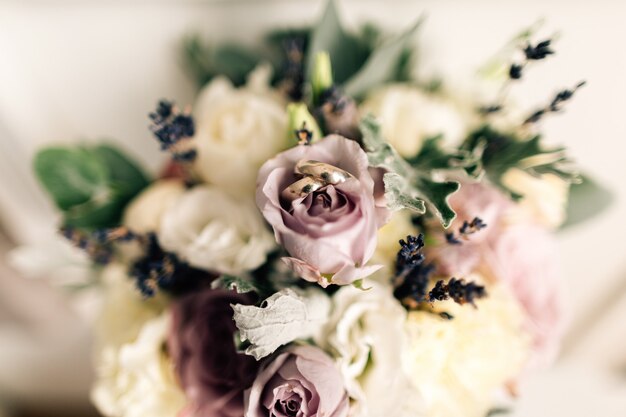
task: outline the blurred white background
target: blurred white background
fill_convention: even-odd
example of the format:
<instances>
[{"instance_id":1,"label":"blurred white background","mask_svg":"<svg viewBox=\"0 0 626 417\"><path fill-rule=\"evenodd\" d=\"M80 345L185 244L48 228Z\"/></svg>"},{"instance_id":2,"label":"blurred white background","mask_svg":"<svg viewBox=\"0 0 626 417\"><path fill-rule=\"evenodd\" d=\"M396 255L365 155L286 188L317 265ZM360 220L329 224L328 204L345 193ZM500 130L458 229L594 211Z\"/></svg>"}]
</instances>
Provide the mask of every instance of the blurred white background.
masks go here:
<instances>
[{"instance_id":1,"label":"blurred white background","mask_svg":"<svg viewBox=\"0 0 626 417\"><path fill-rule=\"evenodd\" d=\"M561 234L563 277L571 298L572 322L558 366L531 379L515 416L626 416L626 260L624 248L626 201L626 123L624 114L626 91L626 2L615 0L578 1L426 0L401 1L339 0L340 9L349 24L373 20L392 30L400 30L426 11L428 18L420 33L422 74L442 73L461 84L514 34L541 18L545 19L544 36L560 33L555 57L529 71L522 88L515 91L520 103L532 108L545 102L557 90L585 79L589 82L562 115L546 119L544 129L552 142L565 144L583 167L616 193L616 203L601 216ZM53 235L56 216L30 173L30 161L36 149L45 143L112 138L154 171L162 159L147 129L147 113L161 96L182 103L193 103L194 86L182 69L178 53L181 36L197 31L216 42L230 38L252 43L264 29L276 26L294 26L317 19L322 2L301 0L161 1L24 1L0 2L0 256L16 244L42 243ZM0 402L39 404L84 402L89 385L89 334L83 319L44 283L19 278L0 260Z\"/></svg>"}]
</instances>

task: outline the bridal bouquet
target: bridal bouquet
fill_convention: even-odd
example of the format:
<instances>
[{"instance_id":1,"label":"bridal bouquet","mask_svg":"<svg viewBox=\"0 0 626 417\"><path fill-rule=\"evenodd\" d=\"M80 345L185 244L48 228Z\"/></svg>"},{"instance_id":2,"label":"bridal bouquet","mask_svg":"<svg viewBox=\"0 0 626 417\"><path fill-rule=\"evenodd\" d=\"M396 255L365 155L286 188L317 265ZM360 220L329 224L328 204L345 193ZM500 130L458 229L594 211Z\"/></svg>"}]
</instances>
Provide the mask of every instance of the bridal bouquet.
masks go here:
<instances>
[{"instance_id":1,"label":"bridal bouquet","mask_svg":"<svg viewBox=\"0 0 626 417\"><path fill-rule=\"evenodd\" d=\"M491 98L451 91L444 81L415 80L413 39L421 22L399 34L387 34L370 25L357 33L343 29L332 0L316 26L271 33L265 45L252 51L238 45L207 46L194 37L184 43L188 66L203 86L193 107L181 106L162 99L149 115L150 129L169 161L153 179L118 149L105 143L41 149L34 162L38 178L63 214L61 233L90 257L102 296L102 309L95 324L97 377L92 397L102 414L114 417L202 417L485 416L516 395L516 384L529 372L554 359L565 323L555 264L554 230L584 217L573 210L583 180L561 148L547 145L539 131L542 119L560 111L584 83L567 86L534 109L519 109L507 94L537 64L554 54L553 43L530 30L521 34L481 72L483 81L501 87Z\"/></svg>"}]
</instances>

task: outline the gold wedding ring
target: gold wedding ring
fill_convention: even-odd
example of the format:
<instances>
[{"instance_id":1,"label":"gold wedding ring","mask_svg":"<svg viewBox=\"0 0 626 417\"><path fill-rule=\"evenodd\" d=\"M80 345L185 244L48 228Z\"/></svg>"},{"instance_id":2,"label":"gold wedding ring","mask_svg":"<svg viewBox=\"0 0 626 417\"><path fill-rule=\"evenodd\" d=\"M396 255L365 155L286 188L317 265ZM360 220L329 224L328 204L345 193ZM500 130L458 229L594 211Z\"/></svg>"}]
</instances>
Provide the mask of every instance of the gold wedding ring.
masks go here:
<instances>
[{"instance_id":1,"label":"gold wedding ring","mask_svg":"<svg viewBox=\"0 0 626 417\"><path fill-rule=\"evenodd\" d=\"M344 182L354 176L343 170L332 165L313 160L307 160L303 159L298 161L294 169L295 174L304 176L290 185L281 192L281 197L290 202L298 198L304 197L309 194L323 187L330 185L336 185Z\"/></svg>"},{"instance_id":2,"label":"gold wedding ring","mask_svg":"<svg viewBox=\"0 0 626 417\"><path fill-rule=\"evenodd\" d=\"M292 201L298 198L303 197L325 186L325 183L314 178L306 176L295 182L290 185L281 192L281 197L288 201Z\"/></svg>"},{"instance_id":3,"label":"gold wedding ring","mask_svg":"<svg viewBox=\"0 0 626 417\"><path fill-rule=\"evenodd\" d=\"M335 185L344 182L348 179L353 177L351 174L337 167L324 163L312 160L305 160L303 159L298 162L295 167L295 172L306 177L307 176L323 181L327 185Z\"/></svg>"}]
</instances>

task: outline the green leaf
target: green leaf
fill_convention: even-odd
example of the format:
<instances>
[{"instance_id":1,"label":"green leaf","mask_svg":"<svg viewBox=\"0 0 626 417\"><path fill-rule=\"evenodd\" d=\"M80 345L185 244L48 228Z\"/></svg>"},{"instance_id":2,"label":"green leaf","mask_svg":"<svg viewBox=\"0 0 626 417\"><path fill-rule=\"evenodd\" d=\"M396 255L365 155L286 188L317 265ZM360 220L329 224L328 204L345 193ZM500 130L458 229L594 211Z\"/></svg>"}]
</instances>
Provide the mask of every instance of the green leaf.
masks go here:
<instances>
[{"instance_id":1,"label":"green leaf","mask_svg":"<svg viewBox=\"0 0 626 417\"><path fill-rule=\"evenodd\" d=\"M551 173L572 184L578 183L580 179L578 172L573 168L571 162L564 154L564 148L555 148L549 149L542 147L541 136L537 135L527 139L521 139L513 135L499 132L486 125L471 133L460 148L474 155L480 155L480 162L469 166L476 171L480 171L482 169L491 182L507 193L514 199L519 199L523 196L511 190L503 184L502 178L507 171L512 168L519 168L534 176L538 176L545 173ZM474 172L477 176L480 172Z\"/></svg>"},{"instance_id":2,"label":"green leaf","mask_svg":"<svg viewBox=\"0 0 626 417\"><path fill-rule=\"evenodd\" d=\"M135 162L130 160L117 149L107 144L102 144L94 147L93 152L107 168L110 177L109 184L120 194L126 196L134 196L149 184L149 180L144 173Z\"/></svg>"},{"instance_id":3,"label":"green leaf","mask_svg":"<svg viewBox=\"0 0 626 417\"><path fill-rule=\"evenodd\" d=\"M97 157L82 147L70 148L53 147L40 150L35 157L34 164L35 172L38 179L61 210L67 210L74 206L86 203L95 195L102 194L108 190L108 170L102 165Z\"/></svg>"},{"instance_id":4,"label":"green leaf","mask_svg":"<svg viewBox=\"0 0 626 417\"><path fill-rule=\"evenodd\" d=\"M424 214L428 205L439 219L444 227L448 227L456 216L448 202L448 197L459 189L460 183L453 181L439 182L432 179L433 170L431 168L421 169L412 166L398 154L392 146L382 138L378 122L371 116L366 116L361 122L360 126L363 137L363 143L368 153L369 162L372 166L384 168L386 172L383 178L385 186L385 195L390 209L395 210L404 208L409 209L419 214Z\"/></svg>"},{"instance_id":5,"label":"green leaf","mask_svg":"<svg viewBox=\"0 0 626 417\"><path fill-rule=\"evenodd\" d=\"M64 224L67 226L90 229L112 227L118 225L125 203L114 192L108 190L104 193L93 196L90 200L82 204L74 206L64 212Z\"/></svg>"},{"instance_id":6,"label":"green leaf","mask_svg":"<svg viewBox=\"0 0 626 417\"><path fill-rule=\"evenodd\" d=\"M246 279L239 277L228 275L223 275L211 283L211 289L223 289L233 291L233 290L239 293L258 292L258 290L251 280Z\"/></svg>"},{"instance_id":7,"label":"green leaf","mask_svg":"<svg viewBox=\"0 0 626 417\"><path fill-rule=\"evenodd\" d=\"M227 76L236 86L243 85L246 81L248 73L253 70L260 61L258 54L243 47L238 45L228 44L222 45L212 48L202 42L198 36L193 36L186 38L183 42L183 58L185 66L191 74L199 86L203 86L213 78L219 75Z\"/></svg>"},{"instance_id":8,"label":"green leaf","mask_svg":"<svg viewBox=\"0 0 626 417\"><path fill-rule=\"evenodd\" d=\"M223 45L216 48L212 55L212 60L214 71L218 74L223 74L229 77L236 86L245 84L248 75L258 64L260 60L256 53L237 45Z\"/></svg>"},{"instance_id":9,"label":"green leaf","mask_svg":"<svg viewBox=\"0 0 626 417\"><path fill-rule=\"evenodd\" d=\"M370 52L366 44L357 37L346 32L342 26L336 6L335 1L329 0L321 19L313 29L311 34L310 43L308 48L307 55L305 79L310 81L315 63L315 56L320 52L324 51L328 53L333 66L333 77L336 83L341 84L344 82L359 70L367 58Z\"/></svg>"},{"instance_id":10,"label":"green leaf","mask_svg":"<svg viewBox=\"0 0 626 417\"><path fill-rule=\"evenodd\" d=\"M421 18L403 33L385 43L373 52L358 73L349 79L345 86L345 90L348 95L357 98L361 98L369 91L374 88L387 82L400 80L408 78L409 66L411 59L412 44L415 34L423 19Z\"/></svg>"},{"instance_id":11,"label":"green leaf","mask_svg":"<svg viewBox=\"0 0 626 417\"><path fill-rule=\"evenodd\" d=\"M64 214L65 225L84 228L112 227L118 224L125 205L148 184L148 180L139 168L129 159L110 145L55 147L43 149L36 155L34 164L37 177L57 206Z\"/></svg>"},{"instance_id":12,"label":"green leaf","mask_svg":"<svg viewBox=\"0 0 626 417\"><path fill-rule=\"evenodd\" d=\"M480 164L482 152L471 152L461 149L443 149L443 135L438 135L424 140L424 141L418 154L408 159L411 166L415 169L423 171L441 169L455 169L462 168L472 173L476 172L477 168Z\"/></svg>"},{"instance_id":13,"label":"green leaf","mask_svg":"<svg viewBox=\"0 0 626 417\"><path fill-rule=\"evenodd\" d=\"M578 184L573 184L570 188L570 192L567 209L566 221L560 228L566 228L580 223L598 215L606 210L613 202L615 198L613 194L607 189L600 185L594 180L586 175L581 175L582 181Z\"/></svg>"}]
</instances>

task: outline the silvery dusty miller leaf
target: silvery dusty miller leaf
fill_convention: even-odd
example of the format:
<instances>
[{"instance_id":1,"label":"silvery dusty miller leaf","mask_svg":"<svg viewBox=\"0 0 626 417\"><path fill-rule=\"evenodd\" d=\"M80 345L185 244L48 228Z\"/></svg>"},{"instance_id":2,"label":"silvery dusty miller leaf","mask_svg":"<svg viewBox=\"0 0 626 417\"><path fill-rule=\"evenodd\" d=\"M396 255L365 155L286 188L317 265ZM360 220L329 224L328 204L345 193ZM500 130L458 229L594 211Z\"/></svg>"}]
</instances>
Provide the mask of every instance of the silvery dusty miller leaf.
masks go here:
<instances>
[{"instance_id":1,"label":"silvery dusty miller leaf","mask_svg":"<svg viewBox=\"0 0 626 417\"><path fill-rule=\"evenodd\" d=\"M239 293L258 292L258 290L253 283L249 280L242 278L234 276L228 275L224 275L214 280L211 284L211 289L220 289L233 290Z\"/></svg>"},{"instance_id":2,"label":"silvery dusty miller leaf","mask_svg":"<svg viewBox=\"0 0 626 417\"><path fill-rule=\"evenodd\" d=\"M405 208L419 214L426 213L426 202L440 220L444 227L448 227L457 215L448 204L448 197L460 188L460 183L453 181L440 182L432 180L432 169L421 170L414 167L397 153L397 152L381 135L379 124L373 116L366 116L361 122L360 127L363 137L363 142L367 151L370 165L388 170L383 179L385 186L385 195L389 209L396 210Z\"/></svg>"},{"instance_id":3,"label":"silvery dusty miller leaf","mask_svg":"<svg viewBox=\"0 0 626 417\"><path fill-rule=\"evenodd\" d=\"M240 332L240 337L243 342L247 340L252 344L246 349L245 353L253 356L258 360L271 354L279 347L295 340L315 336L326 322L330 309L330 301L327 295L319 289L311 288L305 291L297 292L291 289L285 289L272 295L263 302L261 307L241 305L232 305L234 312L233 318Z\"/></svg>"}]
</instances>

